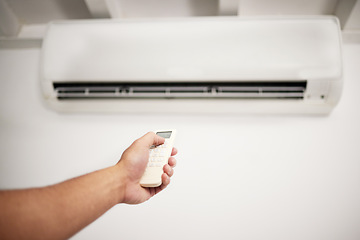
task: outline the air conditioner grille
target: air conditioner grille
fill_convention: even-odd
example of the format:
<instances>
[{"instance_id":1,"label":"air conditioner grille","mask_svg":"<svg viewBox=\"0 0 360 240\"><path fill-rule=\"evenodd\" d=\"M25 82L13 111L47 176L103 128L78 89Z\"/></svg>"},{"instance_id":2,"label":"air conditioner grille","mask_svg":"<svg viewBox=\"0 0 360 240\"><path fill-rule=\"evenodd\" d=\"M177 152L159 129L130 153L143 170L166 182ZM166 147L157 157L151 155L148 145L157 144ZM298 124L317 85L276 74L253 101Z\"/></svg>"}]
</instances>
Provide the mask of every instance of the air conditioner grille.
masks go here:
<instances>
[{"instance_id":1,"label":"air conditioner grille","mask_svg":"<svg viewBox=\"0 0 360 240\"><path fill-rule=\"evenodd\" d=\"M124 82L95 82L88 83L80 82L54 83L53 86L59 100L74 99L101 99L144 98L234 98L245 99L249 98L258 99L303 99L306 88L306 81L281 81L245 82L185 82L156 82L150 83L140 82L136 83Z\"/></svg>"}]
</instances>

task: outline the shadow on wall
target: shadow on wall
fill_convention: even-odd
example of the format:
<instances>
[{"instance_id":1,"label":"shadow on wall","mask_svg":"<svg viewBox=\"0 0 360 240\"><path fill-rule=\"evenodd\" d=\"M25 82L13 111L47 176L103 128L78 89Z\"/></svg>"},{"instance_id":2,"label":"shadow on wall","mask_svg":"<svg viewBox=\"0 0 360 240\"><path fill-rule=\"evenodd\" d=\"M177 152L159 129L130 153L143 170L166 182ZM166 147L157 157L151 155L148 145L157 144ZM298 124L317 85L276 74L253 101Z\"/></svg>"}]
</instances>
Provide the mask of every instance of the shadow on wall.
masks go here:
<instances>
[{"instance_id":1,"label":"shadow on wall","mask_svg":"<svg viewBox=\"0 0 360 240\"><path fill-rule=\"evenodd\" d=\"M45 0L47 1L39 0L24 1L22 0L6 0L9 6L22 24L39 24L48 22L52 20L61 19L83 19L92 18L92 17L84 1L82 0Z\"/></svg>"}]
</instances>

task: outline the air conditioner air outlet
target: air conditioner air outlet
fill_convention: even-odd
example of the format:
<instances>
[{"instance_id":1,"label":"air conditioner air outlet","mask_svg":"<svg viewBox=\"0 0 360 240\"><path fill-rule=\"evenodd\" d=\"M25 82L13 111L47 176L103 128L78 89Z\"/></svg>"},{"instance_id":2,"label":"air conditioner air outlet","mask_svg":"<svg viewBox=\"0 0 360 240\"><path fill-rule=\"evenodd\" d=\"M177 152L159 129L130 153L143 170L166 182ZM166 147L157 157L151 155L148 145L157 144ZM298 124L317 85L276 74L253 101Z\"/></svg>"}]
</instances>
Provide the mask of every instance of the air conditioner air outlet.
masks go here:
<instances>
[{"instance_id":1,"label":"air conditioner air outlet","mask_svg":"<svg viewBox=\"0 0 360 240\"><path fill-rule=\"evenodd\" d=\"M144 83L140 82L136 83L131 82L108 82L90 83L82 82L54 83L53 86L59 100L69 99L106 98L106 99L113 98L119 99L124 98L202 98L236 98L240 99L245 98L263 99L280 98L285 99L304 98L304 93L306 89L307 82L303 80L301 81L269 81L257 82L253 81L237 82L160 82Z\"/></svg>"}]
</instances>

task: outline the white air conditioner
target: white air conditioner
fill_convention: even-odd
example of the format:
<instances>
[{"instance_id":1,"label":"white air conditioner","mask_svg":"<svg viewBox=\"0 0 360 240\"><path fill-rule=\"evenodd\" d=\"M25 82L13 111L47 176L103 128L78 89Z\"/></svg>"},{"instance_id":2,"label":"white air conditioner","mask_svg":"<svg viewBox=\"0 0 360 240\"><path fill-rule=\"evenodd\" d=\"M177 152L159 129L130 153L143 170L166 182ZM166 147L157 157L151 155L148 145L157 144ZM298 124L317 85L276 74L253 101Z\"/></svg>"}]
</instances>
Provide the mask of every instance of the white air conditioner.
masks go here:
<instances>
[{"instance_id":1,"label":"white air conditioner","mask_svg":"<svg viewBox=\"0 0 360 240\"><path fill-rule=\"evenodd\" d=\"M265 17L259 18L215 17L174 19L61 21L50 23L42 47L40 76L44 95L50 106L59 111L155 112L197 112L299 113L309 113L320 114L329 113L340 99L342 85L342 71L341 34L338 21L334 16L318 17Z\"/></svg>"}]
</instances>

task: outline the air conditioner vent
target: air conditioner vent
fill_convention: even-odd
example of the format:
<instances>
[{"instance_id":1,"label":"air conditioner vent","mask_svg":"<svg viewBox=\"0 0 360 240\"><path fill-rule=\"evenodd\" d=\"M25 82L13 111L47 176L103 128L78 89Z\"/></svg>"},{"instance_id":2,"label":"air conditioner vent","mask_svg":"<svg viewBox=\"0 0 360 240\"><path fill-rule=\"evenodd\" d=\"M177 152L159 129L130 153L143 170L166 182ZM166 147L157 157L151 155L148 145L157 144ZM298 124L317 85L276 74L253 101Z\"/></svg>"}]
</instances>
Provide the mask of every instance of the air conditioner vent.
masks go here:
<instances>
[{"instance_id":1,"label":"air conditioner vent","mask_svg":"<svg viewBox=\"0 0 360 240\"><path fill-rule=\"evenodd\" d=\"M87 83L82 82L56 83L52 84L59 100L74 99L83 99L94 98L98 99L145 98L234 98L245 99L249 98L256 99L303 99L306 88L306 81L288 81L254 82L247 82L168 82L138 83L115 82Z\"/></svg>"}]
</instances>

